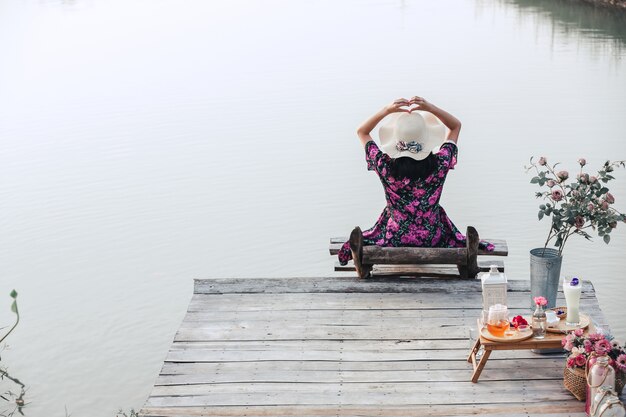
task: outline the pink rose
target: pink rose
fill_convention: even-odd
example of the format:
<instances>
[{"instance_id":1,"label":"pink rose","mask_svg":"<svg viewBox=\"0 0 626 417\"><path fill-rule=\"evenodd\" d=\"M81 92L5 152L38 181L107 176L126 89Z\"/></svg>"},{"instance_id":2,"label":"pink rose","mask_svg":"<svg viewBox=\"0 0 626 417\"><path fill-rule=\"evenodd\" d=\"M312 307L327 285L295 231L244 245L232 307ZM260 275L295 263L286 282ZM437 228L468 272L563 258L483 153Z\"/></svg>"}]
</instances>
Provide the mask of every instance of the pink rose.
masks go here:
<instances>
[{"instance_id":1,"label":"pink rose","mask_svg":"<svg viewBox=\"0 0 626 417\"><path fill-rule=\"evenodd\" d=\"M551 198L556 202L561 201L563 197L563 195L562 191L558 190L553 190L551 194Z\"/></svg>"},{"instance_id":2,"label":"pink rose","mask_svg":"<svg viewBox=\"0 0 626 417\"><path fill-rule=\"evenodd\" d=\"M587 207L589 211L593 211L595 207L594 206L592 203L589 203Z\"/></svg>"},{"instance_id":3,"label":"pink rose","mask_svg":"<svg viewBox=\"0 0 626 417\"><path fill-rule=\"evenodd\" d=\"M611 193L607 193L605 196L605 201L609 204L613 204L615 201L614 197Z\"/></svg>"},{"instance_id":4,"label":"pink rose","mask_svg":"<svg viewBox=\"0 0 626 417\"><path fill-rule=\"evenodd\" d=\"M563 181L569 178L569 174L567 171L563 170L556 173L557 178L561 181Z\"/></svg>"},{"instance_id":5,"label":"pink rose","mask_svg":"<svg viewBox=\"0 0 626 417\"><path fill-rule=\"evenodd\" d=\"M547 162L546 158L542 156L542 157L539 158L538 163L541 166L545 166Z\"/></svg>"},{"instance_id":6,"label":"pink rose","mask_svg":"<svg viewBox=\"0 0 626 417\"><path fill-rule=\"evenodd\" d=\"M589 175L585 173L581 173L577 175L578 181L584 184L585 184L589 182Z\"/></svg>"},{"instance_id":7,"label":"pink rose","mask_svg":"<svg viewBox=\"0 0 626 417\"><path fill-rule=\"evenodd\" d=\"M579 355L575 358L575 362L576 366L580 367L584 367L586 363L586 359L584 355Z\"/></svg>"},{"instance_id":8,"label":"pink rose","mask_svg":"<svg viewBox=\"0 0 626 417\"><path fill-rule=\"evenodd\" d=\"M546 184L547 184L547 186L551 188L555 186L556 184L557 183L553 180L548 180Z\"/></svg>"},{"instance_id":9,"label":"pink rose","mask_svg":"<svg viewBox=\"0 0 626 417\"><path fill-rule=\"evenodd\" d=\"M593 343L589 340L588 339L583 341L583 346L586 353L591 353L593 350Z\"/></svg>"},{"instance_id":10,"label":"pink rose","mask_svg":"<svg viewBox=\"0 0 626 417\"><path fill-rule=\"evenodd\" d=\"M580 158L578 161L581 166L582 167L586 165L586 160L584 158Z\"/></svg>"},{"instance_id":11,"label":"pink rose","mask_svg":"<svg viewBox=\"0 0 626 417\"><path fill-rule=\"evenodd\" d=\"M581 216L577 216L575 219L575 226L577 229L581 229L584 225L585 223L585 219Z\"/></svg>"},{"instance_id":12,"label":"pink rose","mask_svg":"<svg viewBox=\"0 0 626 417\"><path fill-rule=\"evenodd\" d=\"M569 368L573 368L575 366L575 362L573 358L568 358L567 361L567 367Z\"/></svg>"},{"instance_id":13,"label":"pink rose","mask_svg":"<svg viewBox=\"0 0 626 417\"><path fill-rule=\"evenodd\" d=\"M609 223L609 226L614 229L615 228L617 227L617 222L615 221L613 221Z\"/></svg>"},{"instance_id":14,"label":"pink rose","mask_svg":"<svg viewBox=\"0 0 626 417\"><path fill-rule=\"evenodd\" d=\"M606 201L601 199L600 202L601 208L604 210L608 210L609 206L609 203Z\"/></svg>"},{"instance_id":15,"label":"pink rose","mask_svg":"<svg viewBox=\"0 0 626 417\"><path fill-rule=\"evenodd\" d=\"M589 181L590 183L594 183L597 182L597 177L593 176L591 176Z\"/></svg>"},{"instance_id":16,"label":"pink rose","mask_svg":"<svg viewBox=\"0 0 626 417\"><path fill-rule=\"evenodd\" d=\"M575 336L579 337L583 335L584 333L583 329L575 329L577 330L573 330L575 331L573 332Z\"/></svg>"}]
</instances>

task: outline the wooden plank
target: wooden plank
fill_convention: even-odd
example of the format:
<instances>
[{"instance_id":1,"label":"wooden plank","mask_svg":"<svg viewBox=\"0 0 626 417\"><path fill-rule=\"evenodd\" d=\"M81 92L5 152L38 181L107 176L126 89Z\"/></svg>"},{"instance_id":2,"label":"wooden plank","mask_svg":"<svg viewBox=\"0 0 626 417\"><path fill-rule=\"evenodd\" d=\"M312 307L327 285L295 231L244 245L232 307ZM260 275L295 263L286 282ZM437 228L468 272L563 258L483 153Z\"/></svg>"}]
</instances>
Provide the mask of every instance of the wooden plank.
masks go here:
<instances>
[{"instance_id":1,"label":"wooden plank","mask_svg":"<svg viewBox=\"0 0 626 417\"><path fill-rule=\"evenodd\" d=\"M467 262L467 250L464 248L424 248L402 247L393 247L363 246L363 262L369 264L456 264L465 265Z\"/></svg>"},{"instance_id":2,"label":"wooden plank","mask_svg":"<svg viewBox=\"0 0 626 417\"><path fill-rule=\"evenodd\" d=\"M194 294L272 293L279 294L304 293L400 293L404 292L411 293L437 292L452 293L475 293L481 291L481 281L452 281L442 282L417 278L408 280L400 278L387 278L360 280L355 277L298 278L256 278L252 279L228 278L205 280L195 280ZM509 280L508 292L530 292L530 280ZM586 279L583 283L583 293L594 292L593 285ZM558 292L562 294L562 289Z\"/></svg>"},{"instance_id":3,"label":"wooden plank","mask_svg":"<svg viewBox=\"0 0 626 417\"><path fill-rule=\"evenodd\" d=\"M458 277L458 270L453 266L445 265L429 264L415 265L407 264L399 266L395 265L383 265L374 265L371 275L378 276L385 276L404 275L422 277L430 277L441 278ZM490 270L491 265L495 265L501 273L506 271L503 260L478 260L478 267L480 272L486 272ZM338 261L335 263L334 270L338 272L346 272L355 271L354 265L351 260L345 265L340 265Z\"/></svg>"},{"instance_id":4,"label":"wooden plank","mask_svg":"<svg viewBox=\"0 0 626 417\"><path fill-rule=\"evenodd\" d=\"M494 250L491 252L481 249L478 251L478 255L489 256L508 256L508 245L506 240L500 239L480 239L492 243L494 246ZM348 241L347 237L345 238L331 238L329 246L329 251L330 255L336 255L339 251L344 242Z\"/></svg>"},{"instance_id":5,"label":"wooden plank","mask_svg":"<svg viewBox=\"0 0 626 417\"><path fill-rule=\"evenodd\" d=\"M338 348L334 350L317 350L308 348L300 350L255 350L240 351L235 349L219 351L200 349L171 349L165 360L171 362L230 362L239 361L243 357L247 361L255 362L260 361L331 361L354 362L385 361L447 361L462 360L467 357L468 348L460 349L444 349L398 350L345 350ZM514 352L506 352L507 357L524 358L531 358L536 355L529 350L525 349Z\"/></svg>"},{"instance_id":6,"label":"wooden plank","mask_svg":"<svg viewBox=\"0 0 626 417\"><path fill-rule=\"evenodd\" d=\"M416 403L406 406L387 404L382 411L379 405L356 405L338 404L316 405L293 405L289 406L279 405L260 406L256 405L237 406L187 407L172 407L144 408L142 416L149 417L182 417L215 416L230 417L234 416L261 417L273 416L288 417L296 416L311 417L341 416L350 417L358 416L367 417L381 417L452 416L467 417L471 416L532 417L586 417L584 406L576 402L568 401L546 401L541 403L527 402L517 403L513 402L494 404L439 404L435 406Z\"/></svg>"},{"instance_id":7,"label":"wooden plank","mask_svg":"<svg viewBox=\"0 0 626 417\"><path fill-rule=\"evenodd\" d=\"M442 371L438 373L454 376L460 372L451 371L472 372L465 360L437 361L376 361L343 363L339 361L290 361L280 360L274 361L248 362L244 361L228 362L199 362L195 363L175 362L165 362L161 371L161 375L183 375L206 374L212 375L221 374L236 374L256 372L264 375L282 371L299 372L323 372L329 374L340 372L370 372L394 374L401 372ZM541 369L557 369L562 373L563 360L562 355L535 355L525 358L517 357L511 358L495 352L489 363L489 369L500 369L508 371L515 369L521 369L537 367Z\"/></svg>"},{"instance_id":8,"label":"wooden plank","mask_svg":"<svg viewBox=\"0 0 626 417\"><path fill-rule=\"evenodd\" d=\"M482 381L478 384L471 384L467 382L439 382L387 383L352 383L348 384L334 383L308 383L304 384L276 383L231 384L155 386L147 405L173 406L180 405L192 406L209 405L274 405L325 404L336 402L339 395L343 404L379 405L383 404L410 405L417 403L436 405L441 404L491 404L515 402L541 402L559 400L572 400L571 394L563 389L561 385L552 380L533 380L531 384L527 381Z\"/></svg>"}]
</instances>

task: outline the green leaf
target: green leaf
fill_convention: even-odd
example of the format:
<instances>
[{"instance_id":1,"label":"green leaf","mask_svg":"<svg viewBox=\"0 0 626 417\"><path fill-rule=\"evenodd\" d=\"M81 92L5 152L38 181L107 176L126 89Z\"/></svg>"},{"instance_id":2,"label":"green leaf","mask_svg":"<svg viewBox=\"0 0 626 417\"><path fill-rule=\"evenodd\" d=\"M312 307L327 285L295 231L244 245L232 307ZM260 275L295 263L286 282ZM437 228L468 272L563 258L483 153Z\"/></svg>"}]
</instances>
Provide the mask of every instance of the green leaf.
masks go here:
<instances>
[{"instance_id":1,"label":"green leaf","mask_svg":"<svg viewBox=\"0 0 626 417\"><path fill-rule=\"evenodd\" d=\"M533 177L530 182L532 184L540 183L539 182L539 177Z\"/></svg>"},{"instance_id":2,"label":"green leaf","mask_svg":"<svg viewBox=\"0 0 626 417\"><path fill-rule=\"evenodd\" d=\"M14 299L16 299L18 294L16 291L16 290L13 289L10 294L10 296Z\"/></svg>"},{"instance_id":3,"label":"green leaf","mask_svg":"<svg viewBox=\"0 0 626 417\"><path fill-rule=\"evenodd\" d=\"M16 301L14 301L11 306L11 310L12 312L17 314L17 305Z\"/></svg>"},{"instance_id":4,"label":"green leaf","mask_svg":"<svg viewBox=\"0 0 626 417\"><path fill-rule=\"evenodd\" d=\"M610 236L611 235L608 234L604 235L603 239L606 244L609 244L610 240Z\"/></svg>"},{"instance_id":5,"label":"green leaf","mask_svg":"<svg viewBox=\"0 0 626 417\"><path fill-rule=\"evenodd\" d=\"M544 217L544 213L543 211L539 211L538 214L538 220L540 220Z\"/></svg>"}]
</instances>

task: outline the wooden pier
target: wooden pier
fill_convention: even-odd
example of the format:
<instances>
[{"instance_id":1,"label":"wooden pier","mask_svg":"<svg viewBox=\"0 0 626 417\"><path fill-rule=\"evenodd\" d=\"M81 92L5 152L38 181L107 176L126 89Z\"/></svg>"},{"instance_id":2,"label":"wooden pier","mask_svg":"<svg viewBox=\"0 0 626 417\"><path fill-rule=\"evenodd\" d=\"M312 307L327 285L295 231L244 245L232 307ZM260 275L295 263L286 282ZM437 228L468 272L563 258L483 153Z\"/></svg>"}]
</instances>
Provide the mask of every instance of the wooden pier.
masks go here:
<instances>
[{"instance_id":1,"label":"wooden pier","mask_svg":"<svg viewBox=\"0 0 626 417\"><path fill-rule=\"evenodd\" d=\"M584 416L584 405L563 388L563 354L541 355L526 350L493 352L477 384L471 382L472 366L466 361L470 347L469 328L474 327L481 308L480 282L475 281L402 278L366 279L330 277L322 278L197 280L187 314L176 336L150 396L139 415L148 417L236 416L439 416L499 415L504 416ZM513 314L528 314L530 299L528 281L510 281L508 303ZM585 281L580 308L598 324L606 325L591 283ZM559 302L564 303L563 295L559 292Z\"/></svg>"}]
</instances>

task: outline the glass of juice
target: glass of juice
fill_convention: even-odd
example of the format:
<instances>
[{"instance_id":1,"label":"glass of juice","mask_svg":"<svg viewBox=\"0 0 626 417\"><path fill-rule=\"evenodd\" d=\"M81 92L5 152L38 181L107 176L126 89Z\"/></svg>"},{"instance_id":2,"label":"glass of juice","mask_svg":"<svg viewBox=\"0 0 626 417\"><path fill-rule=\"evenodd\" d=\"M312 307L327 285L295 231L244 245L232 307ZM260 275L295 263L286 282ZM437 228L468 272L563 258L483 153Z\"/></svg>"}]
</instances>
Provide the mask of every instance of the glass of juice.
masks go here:
<instances>
[{"instance_id":1,"label":"glass of juice","mask_svg":"<svg viewBox=\"0 0 626 417\"><path fill-rule=\"evenodd\" d=\"M566 300L567 309L566 322L566 326L578 326L580 323L580 318L579 309L582 287L582 282L576 277L565 276L563 283L563 290Z\"/></svg>"},{"instance_id":2,"label":"glass of juice","mask_svg":"<svg viewBox=\"0 0 626 417\"><path fill-rule=\"evenodd\" d=\"M507 306L499 304L489 306L489 311L488 315L487 326L488 331L493 335L499 337L503 337L505 333L509 328L508 311Z\"/></svg>"}]
</instances>

